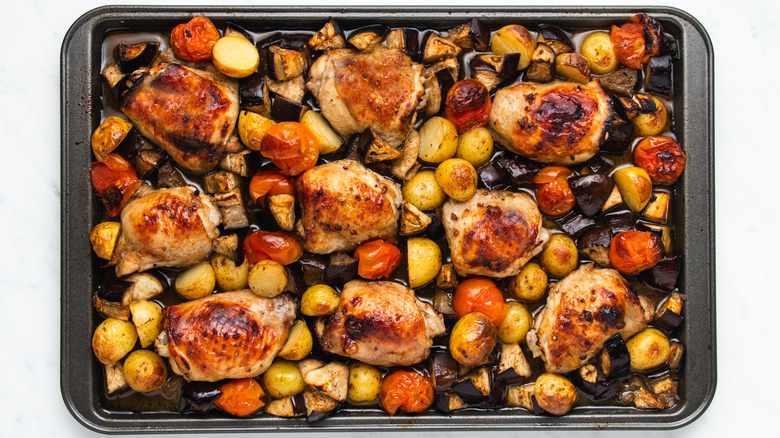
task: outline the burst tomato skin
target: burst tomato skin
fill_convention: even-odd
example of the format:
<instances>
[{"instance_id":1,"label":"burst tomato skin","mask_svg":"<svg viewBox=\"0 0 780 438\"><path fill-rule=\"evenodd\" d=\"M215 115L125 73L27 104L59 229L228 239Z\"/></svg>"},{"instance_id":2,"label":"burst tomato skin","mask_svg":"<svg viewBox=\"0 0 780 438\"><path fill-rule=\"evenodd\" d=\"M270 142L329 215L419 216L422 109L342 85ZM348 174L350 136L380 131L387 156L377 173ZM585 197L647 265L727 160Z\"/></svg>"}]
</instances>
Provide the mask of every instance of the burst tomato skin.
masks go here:
<instances>
[{"instance_id":1,"label":"burst tomato skin","mask_svg":"<svg viewBox=\"0 0 780 438\"><path fill-rule=\"evenodd\" d=\"M622 274L633 275L650 268L654 267L660 260L663 255L663 246L660 237L655 233L644 231L625 231L614 236L610 244L609 251L609 260L612 267Z\"/></svg>"},{"instance_id":2,"label":"burst tomato skin","mask_svg":"<svg viewBox=\"0 0 780 438\"><path fill-rule=\"evenodd\" d=\"M91 175L91 179L92 185L95 191L104 203L107 213L111 217L115 217L130 198L133 193L140 183L134 167L119 155L115 153L110 153L100 161L92 164Z\"/></svg>"},{"instance_id":3,"label":"burst tomato skin","mask_svg":"<svg viewBox=\"0 0 780 438\"><path fill-rule=\"evenodd\" d=\"M400 249L394 245L380 239L363 243L356 248L353 257L358 260L358 275L366 279L370 280L389 277L400 265L402 257Z\"/></svg>"},{"instance_id":4,"label":"burst tomato skin","mask_svg":"<svg viewBox=\"0 0 780 438\"><path fill-rule=\"evenodd\" d=\"M501 324L505 317L507 312L507 306L502 293L495 283L490 279L483 277L473 277L460 283L456 289L453 296L453 303L457 318L460 318L469 313L474 312L480 312L488 316L495 327Z\"/></svg>"},{"instance_id":5,"label":"burst tomato skin","mask_svg":"<svg viewBox=\"0 0 780 438\"><path fill-rule=\"evenodd\" d=\"M421 375L414 371L403 369L398 369L385 376L382 382L380 393L380 399L382 406L390 415L394 415L399 409L404 412L409 413L423 412L430 407L433 402L434 392L433 386L429 378Z\"/></svg>"},{"instance_id":6,"label":"burst tomato skin","mask_svg":"<svg viewBox=\"0 0 780 438\"><path fill-rule=\"evenodd\" d=\"M262 171L255 174L250 181L249 186L249 194L255 204L260 205L264 205L266 197L283 194L295 195L295 185L293 179L288 176L283 175L279 173L267 171Z\"/></svg>"},{"instance_id":7,"label":"burst tomato skin","mask_svg":"<svg viewBox=\"0 0 780 438\"><path fill-rule=\"evenodd\" d=\"M243 241L245 256L251 266L262 260L271 259L283 265L287 265L293 263L301 257L303 253L303 249L295 234L287 231L274 231L272 232L259 230L249 235Z\"/></svg>"},{"instance_id":8,"label":"burst tomato skin","mask_svg":"<svg viewBox=\"0 0 780 438\"><path fill-rule=\"evenodd\" d=\"M480 81L476 79L466 79L458 82L450 89L446 97L444 114L445 118L452 122L456 127L458 134L462 134L473 129L483 126L487 123L491 108L491 100L489 91L485 85Z\"/></svg>"},{"instance_id":9,"label":"burst tomato skin","mask_svg":"<svg viewBox=\"0 0 780 438\"><path fill-rule=\"evenodd\" d=\"M568 212L574 207L576 200L567 180L574 173L569 169L564 167L552 166L547 166L540 171L532 180L535 185L535 193L537 202L542 213L551 216L558 216Z\"/></svg>"},{"instance_id":10,"label":"burst tomato skin","mask_svg":"<svg viewBox=\"0 0 780 438\"><path fill-rule=\"evenodd\" d=\"M281 174L289 176L297 176L315 165L319 156L319 145L316 138L306 126L297 122L281 122L268 129L261 143L261 154L272 161L279 169Z\"/></svg>"},{"instance_id":11,"label":"burst tomato skin","mask_svg":"<svg viewBox=\"0 0 780 438\"><path fill-rule=\"evenodd\" d=\"M610 33L610 38L613 44L615 54L619 62L628 67L634 69L642 69L643 64L647 63L650 57L660 54L660 44L663 31L661 25L655 20L645 14L638 14L620 27L612 25Z\"/></svg>"},{"instance_id":12,"label":"burst tomato skin","mask_svg":"<svg viewBox=\"0 0 780 438\"><path fill-rule=\"evenodd\" d=\"M670 138L661 136L644 138L637 145L633 153L634 163L647 172L653 182L670 184L675 182L682 173L686 163L686 156L677 142Z\"/></svg>"},{"instance_id":13,"label":"burst tomato skin","mask_svg":"<svg viewBox=\"0 0 780 438\"><path fill-rule=\"evenodd\" d=\"M170 42L176 56L187 61L204 62L211 60L213 46L220 37L219 32L213 22L205 17L197 16L192 18L189 22L180 24L175 27L172 32Z\"/></svg>"},{"instance_id":14,"label":"burst tomato skin","mask_svg":"<svg viewBox=\"0 0 780 438\"><path fill-rule=\"evenodd\" d=\"M243 379L231 380L219 387L220 395L215 399L214 404L221 409L226 412L239 417L246 417L260 410L265 404L262 399L265 394L260 384L254 378L245 378Z\"/></svg>"}]
</instances>

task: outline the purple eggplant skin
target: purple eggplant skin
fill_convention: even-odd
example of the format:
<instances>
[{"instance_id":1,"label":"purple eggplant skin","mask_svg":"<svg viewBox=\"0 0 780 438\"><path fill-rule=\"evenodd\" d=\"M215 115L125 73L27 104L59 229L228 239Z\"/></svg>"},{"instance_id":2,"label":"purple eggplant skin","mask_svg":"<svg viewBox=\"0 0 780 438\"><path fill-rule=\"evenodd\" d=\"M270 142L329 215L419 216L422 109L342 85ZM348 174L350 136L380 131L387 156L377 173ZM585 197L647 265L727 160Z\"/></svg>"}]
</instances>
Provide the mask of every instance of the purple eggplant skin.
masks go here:
<instances>
[{"instance_id":1,"label":"purple eggplant skin","mask_svg":"<svg viewBox=\"0 0 780 438\"><path fill-rule=\"evenodd\" d=\"M614 165L603 158L599 156L594 156L593 158L589 159L581 164L581 173L586 174L609 174Z\"/></svg>"},{"instance_id":2,"label":"purple eggplant skin","mask_svg":"<svg viewBox=\"0 0 780 438\"><path fill-rule=\"evenodd\" d=\"M271 113L274 119L279 122L288 121L298 122L302 116L308 109L305 105L280 96L275 96L275 97L271 106Z\"/></svg>"},{"instance_id":3,"label":"purple eggplant skin","mask_svg":"<svg viewBox=\"0 0 780 438\"><path fill-rule=\"evenodd\" d=\"M468 378L452 386L452 390L468 404L479 404L490 401L490 393L486 394L479 390L471 378ZM489 389L492 385L488 387Z\"/></svg>"},{"instance_id":4,"label":"purple eggplant skin","mask_svg":"<svg viewBox=\"0 0 780 438\"><path fill-rule=\"evenodd\" d=\"M511 185L515 187L530 183L532 179L543 167L540 163L537 163L519 156L514 156L502 155L496 159L496 163L503 169Z\"/></svg>"},{"instance_id":5,"label":"purple eggplant skin","mask_svg":"<svg viewBox=\"0 0 780 438\"><path fill-rule=\"evenodd\" d=\"M566 33L560 28L547 24L542 23L537 26L540 37L539 42L543 42L551 46L557 55L559 54L573 51L575 47Z\"/></svg>"},{"instance_id":6,"label":"purple eggplant skin","mask_svg":"<svg viewBox=\"0 0 780 438\"><path fill-rule=\"evenodd\" d=\"M98 285L96 295L103 300L113 302L121 302L126 292L134 283L126 280L114 279L115 280Z\"/></svg>"},{"instance_id":7,"label":"purple eggplant skin","mask_svg":"<svg viewBox=\"0 0 780 438\"><path fill-rule=\"evenodd\" d=\"M506 172L502 166L500 166L498 162L494 161L494 162L480 170L478 177L478 185L489 190L496 190L506 188L508 178Z\"/></svg>"},{"instance_id":8,"label":"purple eggplant skin","mask_svg":"<svg viewBox=\"0 0 780 438\"><path fill-rule=\"evenodd\" d=\"M614 182L611 177L601 174L595 174L574 176L568 179L569 185L575 197L576 203L579 208L585 216L593 216L601 211L602 207L609 197L614 186Z\"/></svg>"},{"instance_id":9,"label":"purple eggplant skin","mask_svg":"<svg viewBox=\"0 0 780 438\"><path fill-rule=\"evenodd\" d=\"M562 230L570 236L574 238L578 237L582 233L596 225L596 221L593 219L582 214L575 209L562 216L555 218L555 222L560 226Z\"/></svg>"},{"instance_id":10,"label":"purple eggplant skin","mask_svg":"<svg viewBox=\"0 0 780 438\"><path fill-rule=\"evenodd\" d=\"M486 24L477 18L475 17L470 21L469 34L475 44L475 49L479 51L488 51L490 44L491 34L490 30Z\"/></svg>"},{"instance_id":11,"label":"purple eggplant skin","mask_svg":"<svg viewBox=\"0 0 780 438\"><path fill-rule=\"evenodd\" d=\"M435 209L431 209L423 212L431 218L431 222L424 232L422 233L422 237L428 238L432 240L436 240L444 235L445 230L440 216Z\"/></svg>"},{"instance_id":12,"label":"purple eggplant skin","mask_svg":"<svg viewBox=\"0 0 780 438\"><path fill-rule=\"evenodd\" d=\"M299 265L302 272L302 276L305 283L308 287L325 282L325 271L328 265L328 258L324 256L309 253L305 253L296 263Z\"/></svg>"},{"instance_id":13,"label":"purple eggplant skin","mask_svg":"<svg viewBox=\"0 0 780 438\"><path fill-rule=\"evenodd\" d=\"M158 52L159 46L159 42L144 42L133 44L122 41L117 45L115 54L117 65L122 73L130 73L142 67L146 67L150 66Z\"/></svg>"},{"instance_id":14,"label":"purple eggplant skin","mask_svg":"<svg viewBox=\"0 0 780 438\"><path fill-rule=\"evenodd\" d=\"M596 227L588 230L581 235L577 242L578 250L584 254L592 260L600 265L605 267L609 266L609 247L613 236L610 228L604 227Z\"/></svg>"},{"instance_id":15,"label":"purple eggplant skin","mask_svg":"<svg viewBox=\"0 0 780 438\"><path fill-rule=\"evenodd\" d=\"M633 214L629 211L619 211L621 212L610 213L605 215L605 220L607 225L611 230L614 235L624 231L632 231L637 229Z\"/></svg>"},{"instance_id":16,"label":"purple eggplant skin","mask_svg":"<svg viewBox=\"0 0 780 438\"><path fill-rule=\"evenodd\" d=\"M680 49L679 44L677 39L670 35L666 34L662 36L661 45L661 54L668 55L674 60L680 59Z\"/></svg>"},{"instance_id":17,"label":"purple eggplant skin","mask_svg":"<svg viewBox=\"0 0 780 438\"><path fill-rule=\"evenodd\" d=\"M447 350L437 350L432 352L429 358L429 372L432 377L436 393L446 393L451 391L454 384L456 384L458 379L458 364Z\"/></svg>"},{"instance_id":18,"label":"purple eggplant skin","mask_svg":"<svg viewBox=\"0 0 780 438\"><path fill-rule=\"evenodd\" d=\"M583 379L581 375L576 371L571 372L566 374L566 376L578 389L580 393L590 400L595 401L604 401L612 399L616 394L618 385L614 382L599 380L595 382L589 382Z\"/></svg>"},{"instance_id":19,"label":"purple eggplant skin","mask_svg":"<svg viewBox=\"0 0 780 438\"><path fill-rule=\"evenodd\" d=\"M611 125L609 131L607 138L601 146L601 150L606 153L612 153L621 154L627 150L631 144L634 138L634 124L621 118L614 117Z\"/></svg>"},{"instance_id":20,"label":"purple eggplant skin","mask_svg":"<svg viewBox=\"0 0 780 438\"><path fill-rule=\"evenodd\" d=\"M446 99L446 97L451 89L454 85L456 80L453 76L449 69L444 68L435 72L435 76L437 80L442 98L441 97L440 111L443 111Z\"/></svg>"},{"instance_id":21,"label":"purple eggplant skin","mask_svg":"<svg viewBox=\"0 0 780 438\"><path fill-rule=\"evenodd\" d=\"M610 359L610 367L607 379L609 381L622 381L627 380L630 376L630 356L622 336L618 333L609 338L604 344L604 348Z\"/></svg>"},{"instance_id":22,"label":"purple eggplant skin","mask_svg":"<svg viewBox=\"0 0 780 438\"><path fill-rule=\"evenodd\" d=\"M667 308L660 317L656 317L653 321L653 325L669 333L670 333L680 326L683 320L683 316L679 314L668 309Z\"/></svg>"},{"instance_id":23,"label":"purple eggplant skin","mask_svg":"<svg viewBox=\"0 0 780 438\"><path fill-rule=\"evenodd\" d=\"M663 55L651 57L645 69L644 83L645 91L666 97L672 94L672 60L670 55Z\"/></svg>"},{"instance_id":24,"label":"purple eggplant skin","mask_svg":"<svg viewBox=\"0 0 780 438\"><path fill-rule=\"evenodd\" d=\"M652 268L645 270L640 273L640 277L647 285L667 292L671 292L675 289L681 268L679 257L664 257Z\"/></svg>"},{"instance_id":25,"label":"purple eggplant skin","mask_svg":"<svg viewBox=\"0 0 780 438\"><path fill-rule=\"evenodd\" d=\"M219 388L225 381L215 382L190 381L186 383L182 388L180 405L178 410L183 413L194 412L205 412L213 408L213 404L217 397L221 395Z\"/></svg>"},{"instance_id":26,"label":"purple eggplant skin","mask_svg":"<svg viewBox=\"0 0 780 438\"><path fill-rule=\"evenodd\" d=\"M240 80L239 83L239 105L241 108L254 107L266 105L266 101L270 99L264 76L261 72L256 72L249 76Z\"/></svg>"},{"instance_id":27,"label":"purple eggplant skin","mask_svg":"<svg viewBox=\"0 0 780 438\"><path fill-rule=\"evenodd\" d=\"M325 280L326 284L337 286L340 286L353 279L357 276L358 261L345 253L335 253L331 255L329 263L325 271Z\"/></svg>"}]
</instances>

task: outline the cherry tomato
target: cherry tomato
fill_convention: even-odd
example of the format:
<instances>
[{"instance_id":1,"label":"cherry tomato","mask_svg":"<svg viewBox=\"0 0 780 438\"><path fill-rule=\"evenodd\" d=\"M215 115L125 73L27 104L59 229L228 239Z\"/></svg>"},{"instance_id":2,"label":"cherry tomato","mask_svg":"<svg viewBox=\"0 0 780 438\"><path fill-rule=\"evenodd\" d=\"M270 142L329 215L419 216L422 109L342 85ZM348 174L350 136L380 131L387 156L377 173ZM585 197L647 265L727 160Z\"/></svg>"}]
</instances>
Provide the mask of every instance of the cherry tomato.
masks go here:
<instances>
[{"instance_id":1,"label":"cherry tomato","mask_svg":"<svg viewBox=\"0 0 780 438\"><path fill-rule=\"evenodd\" d=\"M650 57L660 54L660 45L663 32L661 25L657 21L645 14L638 14L626 23L619 27L612 26L610 36L614 49L618 61L630 68L637 69L641 69L643 64L647 63Z\"/></svg>"},{"instance_id":2,"label":"cherry tomato","mask_svg":"<svg viewBox=\"0 0 780 438\"><path fill-rule=\"evenodd\" d=\"M488 316L495 327L499 326L506 316L507 310L507 306L502 293L493 281L487 278L481 277L473 277L460 283L456 289L453 296L453 303L456 315L459 319L470 312L480 312Z\"/></svg>"},{"instance_id":3,"label":"cherry tomato","mask_svg":"<svg viewBox=\"0 0 780 438\"><path fill-rule=\"evenodd\" d=\"M643 231L625 231L614 236L610 244L609 251L609 260L612 267L623 274L632 275L653 267L659 262L663 254L663 248L661 238L655 233Z\"/></svg>"},{"instance_id":4,"label":"cherry tomato","mask_svg":"<svg viewBox=\"0 0 780 438\"><path fill-rule=\"evenodd\" d=\"M645 138L638 143L633 154L635 164L646 171L653 182L670 184L675 182L681 174L685 166L686 160L686 156L678 144L671 138L660 136Z\"/></svg>"},{"instance_id":5,"label":"cherry tomato","mask_svg":"<svg viewBox=\"0 0 780 438\"><path fill-rule=\"evenodd\" d=\"M307 127L297 122L280 122L267 130L266 134L261 143L261 154L272 161L280 170L283 175L294 176L302 173L315 165L319 155L319 143Z\"/></svg>"},{"instance_id":6,"label":"cherry tomato","mask_svg":"<svg viewBox=\"0 0 780 438\"><path fill-rule=\"evenodd\" d=\"M376 279L389 277L400 265L402 257L401 251L394 245L380 239L366 242L358 246L355 251L353 257L358 260L358 275L366 279Z\"/></svg>"},{"instance_id":7,"label":"cherry tomato","mask_svg":"<svg viewBox=\"0 0 780 438\"><path fill-rule=\"evenodd\" d=\"M573 173L570 169L563 167L553 166L549 166L542 169L532 180L535 185L535 195L540 209L545 215L556 216L569 212L574 207L576 200L567 180Z\"/></svg>"},{"instance_id":8,"label":"cherry tomato","mask_svg":"<svg viewBox=\"0 0 780 438\"><path fill-rule=\"evenodd\" d=\"M211 60L213 46L220 37L219 32L213 22L207 18L200 16L195 16L187 23L176 26L171 33L171 45L176 56L182 59L190 61L203 62Z\"/></svg>"},{"instance_id":9,"label":"cherry tomato","mask_svg":"<svg viewBox=\"0 0 780 438\"><path fill-rule=\"evenodd\" d=\"M276 231L270 232L261 230L253 233L246 237L243 242L244 246L245 256L251 266L262 260L271 259L283 265L287 265L293 263L301 257L303 253L303 249L295 234L287 231Z\"/></svg>"},{"instance_id":10,"label":"cherry tomato","mask_svg":"<svg viewBox=\"0 0 780 438\"><path fill-rule=\"evenodd\" d=\"M295 187L294 182L291 177L268 171L262 171L255 174L250 181L249 186L249 194L253 201L258 205L264 205L266 197L281 194L295 195Z\"/></svg>"},{"instance_id":11,"label":"cherry tomato","mask_svg":"<svg viewBox=\"0 0 780 438\"><path fill-rule=\"evenodd\" d=\"M226 412L236 416L243 417L250 415L260 410L265 404L262 399L265 394L260 384L252 378L243 378L245 379L232 380L220 386L218 390L222 393L215 399L214 404L221 409Z\"/></svg>"},{"instance_id":12,"label":"cherry tomato","mask_svg":"<svg viewBox=\"0 0 780 438\"><path fill-rule=\"evenodd\" d=\"M102 161L93 163L91 171L91 180L93 188L104 203L107 213L111 217L115 217L129 199L139 184L139 180L136 172L133 166L116 153L109 153Z\"/></svg>"},{"instance_id":13,"label":"cherry tomato","mask_svg":"<svg viewBox=\"0 0 780 438\"><path fill-rule=\"evenodd\" d=\"M458 133L461 134L471 130L485 125L488 120L491 108L491 102L489 90L482 82L476 79L465 79L454 84L447 94L445 104L444 116L455 125Z\"/></svg>"},{"instance_id":14,"label":"cherry tomato","mask_svg":"<svg viewBox=\"0 0 780 438\"><path fill-rule=\"evenodd\" d=\"M427 377L423 376L412 370L398 369L386 375L382 381L380 392L380 398L382 406L389 414L394 415L399 409L404 412L410 413L421 412L429 408L433 402L434 392L433 386L431 382Z\"/></svg>"}]
</instances>

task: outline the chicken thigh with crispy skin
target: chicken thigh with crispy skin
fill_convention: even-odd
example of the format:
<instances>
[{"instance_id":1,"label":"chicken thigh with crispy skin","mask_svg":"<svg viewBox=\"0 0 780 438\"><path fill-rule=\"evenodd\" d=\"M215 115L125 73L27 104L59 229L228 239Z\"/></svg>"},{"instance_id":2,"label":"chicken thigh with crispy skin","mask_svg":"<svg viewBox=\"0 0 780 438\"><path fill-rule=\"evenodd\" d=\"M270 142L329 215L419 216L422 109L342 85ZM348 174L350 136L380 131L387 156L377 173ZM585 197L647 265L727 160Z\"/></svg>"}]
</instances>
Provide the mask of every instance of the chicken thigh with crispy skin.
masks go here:
<instances>
[{"instance_id":1,"label":"chicken thigh with crispy skin","mask_svg":"<svg viewBox=\"0 0 780 438\"><path fill-rule=\"evenodd\" d=\"M296 182L301 211L301 218L297 224L297 230L305 241L304 246L307 251L319 254L325 254L341 250L351 250L361 243L371 239L395 239L398 231L399 207L402 199L400 187L394 182L368 169L356 161L348 160L340 160L314 167L303 173Z\"/></svg>"},{"instance_id":2,"label":"chicken thigh with crispy skin","mask_svg":"<svg viewBox=\"0 0 780 438\"><path fill-rule=\"evenodd\" d=\"M491 191L480 189L470 200L463 202L448 200L443 207L442 219L450 249L453 264L460 276L479 275L500 278L516 275L529 259L541 251L549 236L549 231L542 226L542 217L535 201L528 194L505 191Z\"/></svg>"},{"instance_id":3,"label":"chicken thigh with crispy skin","mask_svg":"<svg viewBox=\"0 0 780 438\"><path fill-rule=\"evenodd\" d=\"M653 315L644 309L640 299L623 277L616 270L596 268L593 264L587 264L574 271L550 288L546 306L536 315L533 328L527 335L527 344L536 357L541 356L548 372L563 373L577 369L600 351L605 341L618 332L625 340L645 328L648 322L647 315Z\"/></svg>"},{"instance_id":4,"label":"chicken thigh with crispy skin","mask_svg":"<svg viewBox=\"0 0 780 438\"><path fill-rule=\"evenodd\" d=\"M296 301L286 293L270 299L259 297L248 290L212 294L205 298L167 307L164 312L164 331L154 345L161 356L168 357L173 371L190 381L213 381L254 377L264 372L284 345L296 316Z\"/></svg>"},{"instance_id":5,"label":"chicken thigh with crispy skin","mask_svg":"<svg viewBox=\"0 0 780 438\"><path fill-rule=\"evenodd\" d=\"M417 110L425 94L421 77L423 66L414 62L404 53L395 49L380 47L368 53L345 49L327 51L314 62L310 70L307 86L318 101L322 114L342 137L362 132L369 127L381 138L395 148L400 146L410 128L414 125Z\"/></svg>"},{"instance_id":6,"label":"chicken thigh with crispy skin","mask_svg":"<svg viewBox=\"0 0 780 438\"><path fill-rule=\"evenodd\" d=\"M443 318L428 304L418 300L412 290L400 284L388 281L372 281L354 280L345 284L336 312L327 321L319 320L315 328L324 351L345 356L371 364L383 366L406 366L421 362L428 357L433 338L445 332Z\"/></svg>"},{"instance_id":7,"label":"chicken thigh with crispy skin","mask_svg":"<svg viewBox=\"0 0 780 438\"><path fill-rule=\"evenodd\" d=\"M487 127L491 130L496 142L521 155L540 162L568 165L585 161L597 153L611 123L611 101L597 80L586 84L563 82L554 82L547 84L523 82L497 91L493 100Z\"/></svg>"},{"instance_id":8,"label":"chicken thigh with crispy skin","mask_svg":"<svg viewBox=\"0 0 780 438\"><path fill-rule=\"evenodd\" d=\"M187 267L206 259L212 253L212 241L219 236L218 226L222 220L220 210L207 195L201 194L192 185L169 189L160 189L130 201L121 211L121 233L109 264L116 265L116 276L120 276L157 267Z\"/></svg>"}]
</instances>

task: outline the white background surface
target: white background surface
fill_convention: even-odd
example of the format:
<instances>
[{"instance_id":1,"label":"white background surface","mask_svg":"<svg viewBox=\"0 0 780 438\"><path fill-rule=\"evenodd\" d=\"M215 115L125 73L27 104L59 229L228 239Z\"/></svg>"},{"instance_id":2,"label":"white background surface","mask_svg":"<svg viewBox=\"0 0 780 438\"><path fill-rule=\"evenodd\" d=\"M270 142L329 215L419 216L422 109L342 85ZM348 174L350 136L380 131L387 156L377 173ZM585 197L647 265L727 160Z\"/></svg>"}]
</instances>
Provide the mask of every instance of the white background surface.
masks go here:
<instances>
[{"instance_id":1,"label":"white background surface","mask_svg":"<svg viewBox=\"0 0 780 438\"><path fill-rule=\"evenodd\" d=\"M778 232L777 159L780 92L774 82L780 67L777 54L778 8L773 1L681 0L673 2L643 1L647 4L676 6L694 15L709 32L715 49L717 240L717 308L718 386L714 401L700 419L680 430L669 432L582 432L581 436L768 436L780 428L777 391L778 344L775 331L780 290L775 282L778 266ZM103 2L88 0L53 1L49 0L5 1L0 50L0 107L2 111L0 147L5 158L0 178L0 226L3 244L0 253L0 376L0 437L54 436L65 437L97 436L77 423L65 408L59 390L60 288L60 237L59 86L60 46L67 29L79 16ZM229 4L266 5L292 3L231 0ZM378 2L328 1L322 3L340 5ZM220 2L186 1L173 4L215 4ZM577 3L573 1L547 1L548 5ZM484 4L449 1L428 4ZM467 436L463 432L432 435L436 436ZM152 1L127 1L133 4L160 4ZM512 5L518 2L494 1L494 5ZM537 435L553 437L561 434L554 431ZM410 437L431 435L427 433L406 433ZM627 2L603 1L599 4L622 4ZM485 433L492 438L507 435Z\"/></svg>"}]
</instances>

